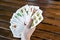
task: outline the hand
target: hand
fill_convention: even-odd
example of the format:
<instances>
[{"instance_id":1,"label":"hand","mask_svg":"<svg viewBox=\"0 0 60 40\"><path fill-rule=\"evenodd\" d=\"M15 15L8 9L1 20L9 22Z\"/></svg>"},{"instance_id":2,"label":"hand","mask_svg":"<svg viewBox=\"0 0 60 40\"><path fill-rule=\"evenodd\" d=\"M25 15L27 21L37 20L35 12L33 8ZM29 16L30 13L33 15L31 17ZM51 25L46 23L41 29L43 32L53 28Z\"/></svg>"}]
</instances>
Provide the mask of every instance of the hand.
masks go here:
<instances>
[{"instance_id":1,"label":"hand","mask_svg":"<svg viewBox=\"0 0 60 40\"><path fill-rule=\"evenodd\" d=\"M30 40L30 38L36 27L32 28L30 28L33 20L31 19L28 25L26 25L26 27L22 35L22 36L21 40Z\"/></svg>"}]
</instances>

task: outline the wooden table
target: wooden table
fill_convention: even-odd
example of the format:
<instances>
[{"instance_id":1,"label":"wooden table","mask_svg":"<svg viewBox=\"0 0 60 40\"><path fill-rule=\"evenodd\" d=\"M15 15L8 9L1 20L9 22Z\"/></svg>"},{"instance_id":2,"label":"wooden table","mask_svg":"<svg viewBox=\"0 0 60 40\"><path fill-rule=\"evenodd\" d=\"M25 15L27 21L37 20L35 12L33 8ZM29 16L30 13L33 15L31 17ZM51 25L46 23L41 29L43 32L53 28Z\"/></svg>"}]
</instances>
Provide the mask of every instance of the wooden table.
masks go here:
<instances>
[{"instance_id":1,"label":"wooden table","mask_svg":"<svg viewBox=\"0 0 60 40\"><path fill-rule=\"evenodd\" d=\"M40 6L40 7L43 11L44 20L38 25L37 26L37 27L31 38L31 40L60 40L60 2L58 1L46 1L42 0L36 1L32 0L34 1L24 0L26 1L22 0L18 1L20 0L0 0L0 40L20 40L16 38L13 38L12 34L9 28L10 22L9 24L10 18L11 18L13 13L19 8L25 5L26 4L32 5L36 5Z\"/></svg>"}]
</instances>

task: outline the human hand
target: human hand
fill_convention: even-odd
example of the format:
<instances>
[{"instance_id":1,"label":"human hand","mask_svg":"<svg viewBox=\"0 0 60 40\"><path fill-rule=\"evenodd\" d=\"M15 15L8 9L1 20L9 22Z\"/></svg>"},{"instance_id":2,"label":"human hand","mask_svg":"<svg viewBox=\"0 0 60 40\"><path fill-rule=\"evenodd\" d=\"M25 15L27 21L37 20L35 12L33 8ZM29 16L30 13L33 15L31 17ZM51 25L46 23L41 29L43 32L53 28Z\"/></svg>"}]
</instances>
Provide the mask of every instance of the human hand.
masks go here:
<instances>
[{"instance_id":1,"label":"human hand","mask_svg":"<svg viewBox=\"0 0 60 40\"><path fill-rule=\"evenodd\" d=\"M30 38L34 31L36 27L32 28L31 29L32 20L33 22L32 18L27 26L26 24L26 27L22 35L21 40L30 40Z\"/></svg>"}]
</instances>

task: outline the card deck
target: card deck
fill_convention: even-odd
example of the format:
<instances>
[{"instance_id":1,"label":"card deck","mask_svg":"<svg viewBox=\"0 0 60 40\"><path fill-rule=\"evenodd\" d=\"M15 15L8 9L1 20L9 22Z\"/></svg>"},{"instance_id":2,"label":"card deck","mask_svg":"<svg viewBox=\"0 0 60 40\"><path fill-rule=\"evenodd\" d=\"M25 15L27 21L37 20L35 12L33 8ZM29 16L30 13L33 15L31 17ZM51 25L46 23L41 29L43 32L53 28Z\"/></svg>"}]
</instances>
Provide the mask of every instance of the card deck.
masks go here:
<instances>
[{"instance_id":1,"label":"card deck","mask_svg":"<svg viewBox=\"0 0 60 40\"><path fill-rule=\"evenodd\" d=\"M42 12L39 8L38 6L26 5L22 7L17 10L13 15L10 21L11 25L10 24L10 28L12 32L14 37L21 38L21 36L23 33L24 29L26 26L27 25L28 25L31 18L33 19L33 21L31 27L32 28L37 26L43 19Z\"/></svg>"}]
</instances>

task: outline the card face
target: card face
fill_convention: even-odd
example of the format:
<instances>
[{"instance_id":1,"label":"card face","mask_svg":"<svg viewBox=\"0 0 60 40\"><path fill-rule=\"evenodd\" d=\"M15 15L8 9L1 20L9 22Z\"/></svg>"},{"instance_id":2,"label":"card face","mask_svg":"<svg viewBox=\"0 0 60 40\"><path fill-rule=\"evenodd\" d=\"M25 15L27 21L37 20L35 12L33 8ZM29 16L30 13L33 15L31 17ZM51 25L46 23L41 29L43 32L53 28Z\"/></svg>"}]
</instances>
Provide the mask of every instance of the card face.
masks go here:
<instances>
[{"instance_id":1,"label":"card face","mask_svg":"<svg viewBox=\"0 0 60 40\"><path fill-rule=\"evenodd\" d=\"M26 25L18 25L16 29L16 34L21 36L24 30L25 26Z\"/></svg>"},{"instance_id":2,"label":"card face","mask_svg":"<svg viewBox=\"0 0 60 40\"><path fill-rule=\"evenodd\" d=\"M14 14L11 20L12 22L12 20L16 22L17 23L21 23L19 24L24 23L24 21L23 17L18 16L20 15Z\"/></svg>"},{"instance_id":3,"label":"card face","mask_svg":"<svg viewBox=\"0 0 60 40\"><path fill-rule=\"evenodd\" d=\"M21 22L24 23L25 19L22 17L24 16L20 17L19 14L18 14L14 16L16 17L15 18L21 23Z\"/></svg>"},{"instance_id":4,"label":"card face","mask_svg":"<svg viewBox=\"0 0 60 40\"><path fill-rule=\"evenodd\" d=\"M26 14L29 9L29 7L30 6L26 5L22 7L17 10L16 13L20 13L18 12L25 13L26 11Z\"/></svg>"},{"instance_id":5,"label":"card face","mask_svg":"<svg viewBox=\"0 0 60 40\"><path fill-rule=\"evenodd\" d=\"M25 26L24 23L25 20L24 19L22 14L18 13L14 13L10 21L10 22L12 26L10 26L10 28L12 32L14 37L18 37L19 38L20 36L20 39ZM16 27L13 26L16 25Z\"/></svg>"},{"instance_id":6,"label":"card face","mask_svg":"<svg viewBox=\"0 0 60 40\"><path fill-rule=\"evenodd\" d=\"M14 37L16 37L21 38L22 32L23 34L24 28L26 26L22 25L17 25L15 29L13 24L12 26L11 24L10 28Z\"/></svg>"},{"instance_id":7,"label":"card face","mask_svg":"<svg viewBox=\"0 0 60 40\"><path fill-rule=\"evenodd\" d=\"M42 11L38 10L32 17L33 20L31 28L35 27L36 26L43 20Z\"/></svg>"},{"instance_id":8,"label":"card face","mask_svg":"<svg viewBox=\"0 0 60 40\"><path fill-rule=\"evenodd\" d=\"M30 15L32 15L40 8L37 6L29 6L30 9L29 9L31 13Z\"/></svg>"},{"instance_id":9,"label":"card face","mask_svg":"<svg viewBox=\"0 0 60 40\"><path fill-rule=\"evenodd\" d=\"M15 17L14 19L10 19L12 20L11 23L12 26L10 28L13 34L14 36L15 34L14 38L15 36L19 38L19 36L20 38L24 29L25 25L21 23L18 21L16 21ZM13 26L16 25L16 27Z\"/></svg>"},{"instance_id":10,"label":"card face","mask_svg":"<svg viewBox=\"0 0 60 40\"><path fill-rule=\"evenodd\" d=\"M15 29L12 24L11 26L10 24L10 28L13 34L15 33Z\"/></svg>"},{"instance_id":11,"label":"card face","mask_svg":"<svg viewBox=\"0 0 60 40\"><path fill-rule=\"evenodd\" d=\"M10 29L13 35L16 35L16 31L14 27L12 26L14 25L10 25Z\"/></svg>"}]
</instances>

